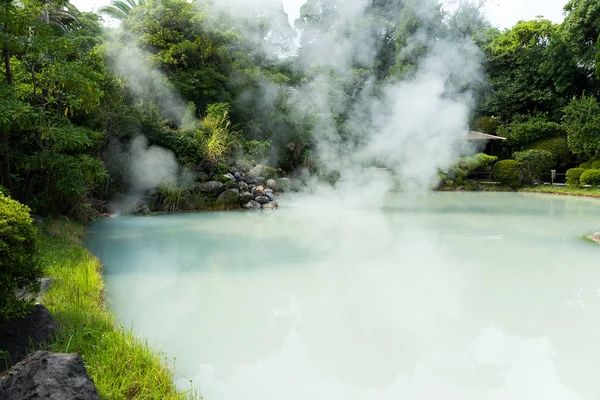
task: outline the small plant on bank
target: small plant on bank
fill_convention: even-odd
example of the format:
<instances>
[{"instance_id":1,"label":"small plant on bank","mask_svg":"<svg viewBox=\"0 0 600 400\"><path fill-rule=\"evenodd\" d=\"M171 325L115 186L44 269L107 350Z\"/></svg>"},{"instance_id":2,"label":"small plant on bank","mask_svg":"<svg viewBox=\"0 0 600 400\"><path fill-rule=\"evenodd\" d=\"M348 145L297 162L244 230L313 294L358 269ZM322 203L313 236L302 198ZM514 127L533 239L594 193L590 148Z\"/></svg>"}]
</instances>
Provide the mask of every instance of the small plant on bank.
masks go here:
<instances>
[{"instance_id":1,"label":"small plant on bank","mask_svg":"<svg viewBox=\"0 0 600 400\"><path fill-rule=\"evenodd\" d=\"M523 182L523 175L520 168L518 163L514 160L504 160L498 162L494 165L493 172L493 176L495 180L501 183L514 189L521 187Z\"/></svg>"},{"instance_id":2,"label":"small plant on bank","mask_svg":"<svg viewBox=\"0 0 600 400\"><path fill-rule=\"evenodd\" d=\"M600 160L597 160L592 162L591 163L590 169L600 169Z\"/></svg>"},{"instance_id":3,"label":"small plant on bank","mask_svg":"<svg viewBox=\"0 0 600 400\"><path fill-rule=\"evenodd\" d=\"M579 187L581 186L580 179L581 175L587 170L583 168L573 168L566 171L566 182L567 186L575 187Z\"/></svg>"},{"instance_id":4,"label":"small plant on bank","mask_svg":"<svg viewBox=\"0 0 600 400\"><path fill-rule=\"evenodd\" d=\"M591 162L584 162L580 164L579 167L580 168L586 169L590 169L591 167Z\"/></svg>"},{"instance_id":5,"label":"small plant on bank","mask_svg":"<svg viewBox=\"0 0 600 400\"><path fill-rule=\"evenodd\" d=\"M19 298L16 292L28 289L35 293L39 288L38 280L42 275L43 269L38 257L37 229L33 226L28 207L6 196L0 192L0 320L18 317L24 314L31 305L31 301Z\"/></svg>"},{"instance_id":6,"label":"small plant on bank","mask_svg":"<svg viewBox=\"0 0 600 400\"><path fill-rule=\"evenodd\" d=\"M597 187L600 186L600 169L588 169L583 172L580 177L580 181L581 185L589 185L593 187Z\"/></svg>"},{"instance_id":7,"label":"small plant on bank","mask_svg":"<svg viewBox=\"0 0 600 400\"><path fill-rule=\"evenodd\" d=\"M547 172L555 165L554 157L549 151L545 150L533 149L515 153L515 160L526 174L530 182L537 183L541 180L542 173Z\"/></svg>"}]
</instances>

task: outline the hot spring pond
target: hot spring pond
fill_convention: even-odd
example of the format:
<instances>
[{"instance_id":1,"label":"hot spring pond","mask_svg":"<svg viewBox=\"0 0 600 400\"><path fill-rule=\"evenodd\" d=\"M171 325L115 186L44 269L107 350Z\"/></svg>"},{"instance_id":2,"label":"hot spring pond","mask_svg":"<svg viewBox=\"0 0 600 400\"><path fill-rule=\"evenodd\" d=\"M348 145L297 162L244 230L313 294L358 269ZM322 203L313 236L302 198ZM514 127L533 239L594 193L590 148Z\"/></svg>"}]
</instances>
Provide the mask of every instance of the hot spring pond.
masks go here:
<instances>
[{"instance_id":1,"label":"hot spring pond","mask_svg":"<svg viewBox=\"0 0 600 400\"><path fill-rule=\"evenodd\" d=\"M600 200L510 193L435 193L413 199L390 194L383 209L340 209L321 207L283 207L274 212L234 212L110 218L92 225L87 245L104 263L109 305L126 327L131 327L175 363L176 378L183 390L191 379L207 400L267 400L494 399L511 400L600 399L600 246L582 240L582 235L600 230Z\"/></svg>"}]
</instances>

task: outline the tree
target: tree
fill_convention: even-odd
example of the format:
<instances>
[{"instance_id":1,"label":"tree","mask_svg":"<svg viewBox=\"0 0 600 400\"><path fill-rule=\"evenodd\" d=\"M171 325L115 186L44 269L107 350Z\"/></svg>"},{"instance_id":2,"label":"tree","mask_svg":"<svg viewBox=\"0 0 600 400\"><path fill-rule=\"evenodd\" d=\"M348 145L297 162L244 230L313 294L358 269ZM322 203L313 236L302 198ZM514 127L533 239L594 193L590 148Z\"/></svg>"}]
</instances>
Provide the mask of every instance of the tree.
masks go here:
<instances>
[{"instance_id":1,"label":"tree","mask_svg":"<svg viewBox=\"0 0 600 400\"><path fill-rule=\"evenodd\" d=\"M594 159L600 156L600 105L595 97L591 96L584 96L579 99L573 99L570 103L564 110L563 124L567 132L568 138L568 145L573 154L589 160Z\"/></svg>"},{"instance_id":2,"label":"tree","mask_svg":"<svg viewBox=\"0 0 600 400\"><path fill-rule=\"evenodd\" d=\"M560 111L572 97L580 94L586 87L586 79L578 69L576 60L565 43L559 27L548 20L539 19L532 21L522 21L496 38L484 49L487 57L487 69L493 89L480 105L480 114L496 116L504 122L509 121L516 115L525 115L537 113L547 113L550 119L557 121L560 117Z\"/></svg>"},{"instance_id":3,"label":"tree","mask_svg":"<svg viewBox=\"0 0 600 400\"><path fill-rule=\"evenodd\" d=\"M553 155L549 151L536 149L531 149L515 153L515 159L519 164L521 166L522 170L526 172L531 182L536 183L541 181L541 176L543 173L550 172L550 169L556 164Z\"/></svg>"},{"instance_id":4,"label":"tree","mask_svg":"<svg viewBox=\"0 0 600 400\"><path fill-rule=\"evenodd\" d=\"M126 0L122 1L116 0L112 1L110 6L105 6L100 8L99 12L108 16L119 20L123 20L127 18L133 8L142 6L146 5L146 0Z\"/></svg>"},{"instance_id":5,"label":"tree","mask_svg":"<svg viewBox=\"0 0 600 400\"><path fill-rule=\"evenodd\" d=\"M587 74L590 75L594 72L595 65L596 47L600 33L600 2L593 0L570 0L564 7L566 15L563 25L565 35L575 55L584 68Z\"/></svg>"}]
</instances>

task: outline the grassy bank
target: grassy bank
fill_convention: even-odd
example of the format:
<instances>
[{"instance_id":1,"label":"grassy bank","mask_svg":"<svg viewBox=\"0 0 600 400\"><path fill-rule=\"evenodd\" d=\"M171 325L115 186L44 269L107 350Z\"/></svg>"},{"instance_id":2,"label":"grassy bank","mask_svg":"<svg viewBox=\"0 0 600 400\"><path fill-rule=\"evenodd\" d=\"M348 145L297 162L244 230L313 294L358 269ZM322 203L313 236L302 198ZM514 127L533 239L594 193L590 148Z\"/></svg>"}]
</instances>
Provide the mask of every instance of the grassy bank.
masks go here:
<instances>
[{"instance_id":1,"label":"grassy bank","mask_svg":"<svg viewBox=\"0 0 600 400\"><path fill-rule=\"evenodd\" d=\"M583 188L562 186L540 185L541 186L529 187L525 187L519 190L522 192L543 193L565 195L588 197L600 198L600 190L596 189L588 188Z\"/></svg>"},{"instance_id":2,"label":"grassy bank","mask_svg":"<svg viewBox=\"0 0 600 400\"><path fill-rule=\"evenodd\" d=\"M47 229L49 234L41 234L41 251L48 275L57 279L45 295L43 302L60 324L62 328L56 343L50 346L50 351L65 352L77 352L82 356L89 374L95 382L101 397L105 399L182 399L188 397L176 391L173 382L171 372L161 363L161 359L147 344L140 341L130 332L119 326L114 316L106 310L103 304L104 288L100 262L83 247L82 242L84 227L67 221L54 221L49 223Z\"/></svg>"}]
</instances>

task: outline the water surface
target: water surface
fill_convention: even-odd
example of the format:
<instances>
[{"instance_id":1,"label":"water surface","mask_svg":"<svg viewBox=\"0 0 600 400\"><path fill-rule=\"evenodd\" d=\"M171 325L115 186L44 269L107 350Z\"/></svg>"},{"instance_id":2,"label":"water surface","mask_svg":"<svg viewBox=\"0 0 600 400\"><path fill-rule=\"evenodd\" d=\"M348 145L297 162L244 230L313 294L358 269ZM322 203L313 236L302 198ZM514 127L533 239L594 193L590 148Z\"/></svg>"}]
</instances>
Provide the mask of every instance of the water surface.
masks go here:
<instances>
[{"instance_id":1,"label":"water surface","mask_svg":"<svg viewBox=\"0 0 600 400\"><path fill-rule=\"evenodd\" d=\"M182 388L191 378L207 400L255 400L503 399L600 399L600 247L580 239L583 234L600 230L600 202L588 199L511 193L435 193L414 199L390 194L383 209L337 209L333 207L289 207L266 213L232 212L110 218L91 226L88 247L104 261L109 305L125 326L130 326L175 361L176 373Z\"/></svg>"}]
</instances>

